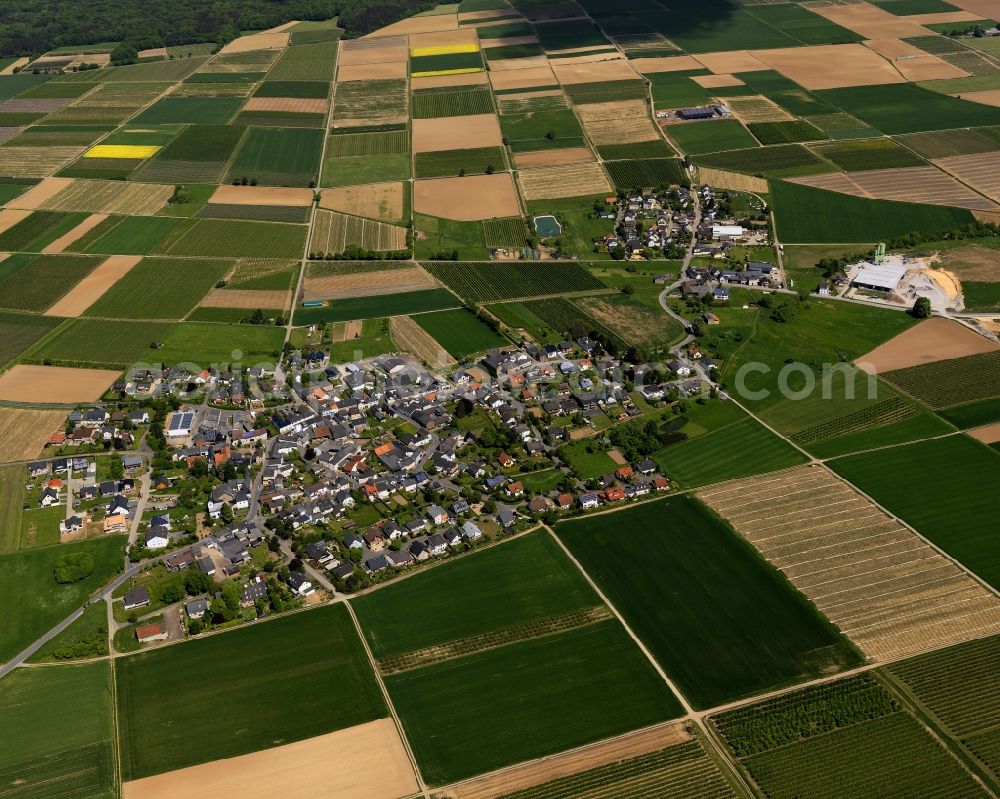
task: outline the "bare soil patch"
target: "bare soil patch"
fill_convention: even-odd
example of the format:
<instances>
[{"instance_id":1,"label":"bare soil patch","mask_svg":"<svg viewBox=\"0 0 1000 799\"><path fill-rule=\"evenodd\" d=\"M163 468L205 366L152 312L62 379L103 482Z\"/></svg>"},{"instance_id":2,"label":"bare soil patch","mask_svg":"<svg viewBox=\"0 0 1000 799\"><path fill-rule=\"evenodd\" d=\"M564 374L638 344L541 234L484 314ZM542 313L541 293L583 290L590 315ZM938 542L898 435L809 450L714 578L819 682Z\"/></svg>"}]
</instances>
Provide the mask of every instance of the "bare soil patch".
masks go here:
<instances>
[{"instance_id":1,"label":"bare soil patch","mask_svg":"<svg viewBox=\"0 0 1000 799\"><path fill-rule=\"evenodd\" d=\"M950 4L976 15L976 18L992 19L997 10L995 0L951 0Z\"/></svg>"},{"instance_id":2,"label":"bare soil patch","mask_svg":"<svg viewBox=\"0 0 1000 799\"><path fill-rule=\"evenodd\" d=\"M875 374L938 361L995 351L1000 348L996 343L955 321L939 317L935 317L923 321L898 335L856 360L855 364L867 372Z\"/></svg>"},{"instance_id":3,"label":"bare soil patch","mask_svg":"<svg viewBox=\"0 0 1000 799\"><path fill-rule=\"evenodd\" d=\"M632 66L641 73L647 74L676 71L692 71L702 69L702 64L692 56L686 55L658 57L644 57L631 59Z\"/></svg>"},{"instance_id":4,"label":"bare soil patch","mask_svg":"<svg viewBox=\"0 0 1000 799\"><path fill-rule=\"evenodd\" d=\"M240 37L227 44L220 51L221 55L271 49L280 49L287 46L289 37L288 32L259 33Z\"/></svg>"},{"instance_id":5,"label":"bare soil patch","mask_svg":"<svg viewBox=\"0 0 1000 799\"><path fill-rule=\"evenodd\" d=\"M624 55L616 50L610 50L596 53L583 53L579 55L569 55L558 58L555 62L558 66L580 64L587 64L602 63L610 61L615 61L624 59ZM551 53L571 53L577 50L586 50L590 48L574 48L570 50L548 51Z\"/></svg>"},{"instance_id":6,"label":"bare soil patch","mask_svg":"<svg viewBox=\"0 0 1000 799\"><path fill-rule=\"evenodd\" d=\"M491 799L622 760L653 752L689 740L690 736L680 722L669 722L605 741L592 744L572 751L504 769L486 776L475 778L449 787L438 792L439 799Z\"/></svg>"},{"instance_id":7,"label":"bare soil patch","mask_svg":"<svg viewBox=\"0 0 1000 799\"><path fill-rule=\"evenodd\" d=\"M390 329L393 340L400 349L411 352L434 368L446 368L457 363L442 346L408 316L396 316L388 318Z\"/></svg>"},{"instance_id":8,"label":"bare soil patch","mask_svg":"<svg viewBox=\"0 0 1000 799\"><path fill-rule=\"evenodd\" d=\"M577 148L559 148L526 153L518 153L514 156L516 165L519 169L535 167L561 165L590 162L595 160L593 154L588 148L579 147Z\"/></svg>"},{"instance_id":9,"label":"bare soil patch","mask_svg":"<svg viewBox=\"0 0 1000 799\"><path fill-rule=\"evenodd\" d=\"M225 759L124 783L123 799L173 799L180 796L196 797L241 797L245 799L269 799L276 796L308 795L317 799L399 799L419 791L413 769L394 723L391 719L381 719L324 735L233 758Z\"/></svg>"},{"instance_id":10,"label":"bare soil patch","mask_svg":"<svg viewBox=\"0 0 1000 799\"><path fill-rule=\"evenodd\" d=\"M906 81L887 60L860 43L807 47L798 47L753 51L753 55L761 61L807 89L813 90L855 86L901 83ZM822 69L817 69L817 64L822 64Z\"/></svg>"},{"instance_id":11,"label":"bare soil patch","mask_svg":"<svg viewBox=\"0 0 1000 799\"><path fill-rule=\"evenodd\" d=\"M407 78L407 61L387 61L383 62L352 65L341 65L338 70L338 81L393 79Z\"/></svg>"},{"instance_id":12,"label":"bare soil patch","mask_svg":"<svg viewBox=\"0 0 1000 799\"><path fill-rule=\"evenodd\" d=\"M613 191L612 187L600 165L596 163L589 163L528 169L519 171L518 177L525 199L547 199L604 194Z\"/></svg>"},{"instance_id":13,"label":"bare soil patch","mask_svg":"<svg viewBox=\"0 0 1000 799\"><path fill-rule=\"evenodd\" d=\"M491 63L490 80L495 90L521 89L542 86L551 86L558 83L554 73L548 63L528 68L505 71L496 71L495 63Z\"/></svg>"},{"instance_id":14,"label":"bare soil patch","mask_svg":"<svg viewBox=\"0 0 1000 799\"><path fill-rule=\"evenodd\" d=\"M966 431L968 435L985 444L991 444L1000 442L1000 423L992 424Z\"/></svg>"},{"instance_id":15,"label":"bare soil patch","mask_svg":"<svg viewBox=\"0 0 1000 799\"><path fill-rule=\"evenodd\" d=\"M497 116L490 114L412 120L413 153L433 152L499 146L502 142L502 135Z\"/></svg>"},{"instance_id":16,"label":"bare soil patch","mask_svg":"<svg viewBox=\"0 0 1000 799\"><path fill-rule=\"evenodd\" d=\"M339 343L359 338L363 329L363 320L350 321L334 323L331 328L331 338L333 342Z\"/></svg>"},{"instance_id":17,"label":"bare soil patch","mask_svg":"<svg viewBox=\"0 0 1000 799\"><path fill-rule=\"evenodd\" d=\"M622 466L627 464L627 461L621 453L616 449L610 449L607 454L617 465Z\"/></svg>"},{"instance_id":18,"label":"bare soil patch","mask_svg":"<svg viewBox=\"0 0 1000 799\"><path fill-rule=\"evenodd\" d=\"M46 177L82 154L86 148L73 146L22 147L7 146L0 148L0 174L13 177Z\"/></svg>"},{"instance_id":19,"label":"bare soil patch","mask_svg":"<svg viewBox=\"0 0 1000 799\"><path fill-rule=\"evenodd\" d=\"M74 178L47 177L25 192L7 203L8 208L33 210L44 207L47 202L74 183Z\"/></svg>"},{"instance_id":20,"label":"bare soil patch","mask_svg":"<svg viewBox=\"0 0 1000 799\"><path fill-rule=\"evenodd\" d=\"M548 59L545 55L535 55L521 58L501 59L491 60L489 65L491 72L518 71L551 65Z\"/></svg>"},{"instance_id":21,"label":"bare soil patch","mask_svg":"<svg viewBox=\"0 0 1000 799\"><path fill-rule=\"evenodd\" d=\"M382 37L454 30L458 28L457 14L443 14L421 17L411 17L389 25L366 35L364 39L370 39Z\"/></svg>"},{"instance_id":22,"label":"bare soil patch","mask_svg":"<svg viewBox=\"0 0 1000 799\"><path fill-rule=\"evenodd\" d=\"M306 113L321 114L326 112L327 100L316 98L279 98L251 97L244 106L245 111ZM403 75L397 77L405 77L405 71Z\"/></svg>"},{"instance_id":23,"label":"bare soil patch","mask_svg":"<svg viewBox=\"0 0 1000 799\"><path fill-rule=\"evenodd\" d=\"M459 12L458 17L460 22L485 19L490 20L500 17L515 17L521 15L515 8L500 8L500 9L477 11L471 11Z\"/></svg>"},{"instance_id":24,"label":"bare soil patch","mask_svg":"<svg viewBox=\"0 0 1000 799\"><path fill-rule=\"evenodd\" d=\"M716 74L726 74L766 70L769 67L748 51L742 51L728 51L699 54L693 57L705 68Z\"/></svg>"},{"instance_id":25,"label":"bare soil patch","mask_svg":"<svg viewBox=\"0 0 1000 799\"><path fill-rule=\"evenodd\" d=\"M43 248L42 252L46 254L54 254L61 253L74 242L107 218L107 214L95 213L89 216L72 229Z\"/></svg>"},{"instance_id":26,"label":"bare soil patch","mask_svg":"<svg viewBox=\"0 0 1000 799\"><path fill-rule=\"evenodd\" d=\"M431 275L418 266L339 274L324 274L320 276L307 276L303 284L304 300L333 300L367 296L381 296L399 293L432 289L437 288L438 284Z\"/></svg>"},{"instance_id":27,"label":"bare soil patch","mask_svg":"<svg viewBox=\"0 0 1000 799\"><path fill-rule=\"evenodd\" d=\"M417 77L411 79L410 83L413 90L435 88L441 88L471 85L483 85L487 83L487 72L477 72L448 75Z\"/></svg>"},{"instance_id":28,"label":"bare soil patch","mask_svg":"<svg viewBox=\"0 0 1000 799\"><path fill-rule=\"evenodd\" d=\"M835 5L822 0L801 4L806 8L847 29L855 32L867 39L875 39L910 38L932 34L929 30L904 17L894 15L877 7L864 2Z\"/></svg>"},{"instance_id":29,"label":"bare soil patch","mask_svg":"<svg viewBox=\"0 0 1000 799\"><path fill-rule=\"evenodd\" d=\"M44 201L40 207L51 210L66 211L88 211L98 213L113 213L133 215L152 215L164 207L175 190L172 185L118 181L86 180L75 180L52 197Z\"/></svg>"},{"instance_id":30,"label":"bare soil patch","mask_svg":"<svg viewBox=\"0 0 1000 799\"><path fill-rule=\"evenodd\" d=\"M495 174L418 180L413 183L413 207L415 212L458 221L472 221L520 215L520 207L512 176L507 172Z\"/></svg>"},{"instance_id":31,"label":"bare soil patch","mask_svg":"<svg viewBox=\"0 0 1000 799\"><path fill-rule=\"evenodd\" d=\"M553 69L561 84L567 85L636 79L639 77L628 61L623 59L588 63L564 64L562 58L553 62Z\"/></svg>"},{"instance_id":32,"label":"bare soil patch","mask_svg":"<svg viewBox=\"0 0 1000 799\"><path fill-rule=\"evenodd\" d=\"M309 189L251 186L220 185L213 193L209 203L251 206L281 206L306 207L312 204L313 198L313 191Z\"/></svg>"},{"instance_id":33,"label":"bare soil patch","mask_svg":"<svg viewBox=\"0 0 1000 799\"><path fill-rule=\"evenodd\" d=\"M0 462L14 462L36 458L43 449L50 436L62 427L66 418L66 411L4 407L0 409Z\"/></svg>"},{"instance_id":34,"label":"bare soil patch","mask_svg":"<svg viewBox=\"0 0 1000 799\"><path fill-rule=\"evenodd\" d=\"M392 222L400 220L403 214L404 185L400 182L387 182L322 190L319 206L324 209Z\"/></svg>"},{"instance_id":35,"label":"bare soil patch","mask_svg":"<svg viewBox=\"0 0 1000 799\"><path fill-rule=\"evenodd\" d=\"M213 289L201 303L201 307L229 308L242 309L285 309L290 305L291 291L270 290L224 289Z\"/></svg>"},{"instance_id":36,"label":"bare soil patch","mask_svg":"<svg viewBox=\"0 0 1000 799\"><path fill-rule=\"evenodd\" d=\"M79 403L96 401L119 375L119 371L17 364L0 377L0 400L30 403Z\"/></svg>"}]
</instances>

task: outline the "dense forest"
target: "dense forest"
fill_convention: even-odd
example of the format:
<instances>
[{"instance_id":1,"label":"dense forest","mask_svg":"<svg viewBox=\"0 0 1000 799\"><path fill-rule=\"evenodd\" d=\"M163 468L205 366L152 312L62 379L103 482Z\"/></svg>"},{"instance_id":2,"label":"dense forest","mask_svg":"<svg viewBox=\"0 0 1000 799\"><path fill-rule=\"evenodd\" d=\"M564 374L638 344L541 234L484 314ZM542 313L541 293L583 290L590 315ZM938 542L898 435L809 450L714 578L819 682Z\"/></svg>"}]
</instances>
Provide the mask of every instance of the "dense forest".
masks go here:
<instances>
[{"instance_id":1,"label":"dense forest","mask_svg":"<svg viewBox=\"0 0 1000 799\"><path fill-rule=\"evenodd\" d=\"M228 42L242 31L266 29L290 20L320 20L339 15L347 36L357 36L432 6L428 0L47 0L0 0L0 51L5 56L35 55L64 46L126 41L138 49L203 42Z\"/></svg>"}]
</instances>

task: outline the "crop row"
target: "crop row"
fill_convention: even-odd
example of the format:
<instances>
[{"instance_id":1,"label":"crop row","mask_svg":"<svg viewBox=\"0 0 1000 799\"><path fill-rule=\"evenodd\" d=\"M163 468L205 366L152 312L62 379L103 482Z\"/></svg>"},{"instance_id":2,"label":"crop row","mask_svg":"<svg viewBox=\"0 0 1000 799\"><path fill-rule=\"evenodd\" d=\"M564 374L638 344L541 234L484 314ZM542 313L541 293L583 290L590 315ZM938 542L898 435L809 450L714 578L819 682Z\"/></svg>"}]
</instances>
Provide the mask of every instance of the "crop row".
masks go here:
<instances>
[{"instance_id":1,"label":"crop row","mask_svg":"<svg viewBox=\"0 0 1000 799\"><path fill-rule=\"evenodd\" d=\"M481 262L443 263L432 262L424 265L432 274L469 303L474 304L528 297L601 290L607 287L589 272L577 264L561 262L553 263L515 262L503 263Z\"/></svg>"},{"instance_id":2,"label":"crop row","mask_svg":"<svg viewBox=\"0 0 1000 799\"><path fill-rule=\"evenodd\" d=\"M605 342L613 342L619 350L624 351L628 345L622 338L596 320L570 301L563 298L551 298L524 303L524 307L560 334L587 335L597 332Z\"/></svg>"},{"instance_id":3,"label":"crop row","mask_svg":"<svg viewBox=\"0 0 1000 799\"><path fill-rule=\"evenodd\" d=\"M938 408L969 401L998 395L1000 388L1000 350L991 352L935 362L889 372L882 376L890 383L934 408Z\"/></svg>"},{"instance_id":4,"label":"crop row","mask_svg":"<svg viewBox=\"0 0 1000 799\"><path fill-rule=\"evenodd\" d=\"M792 440L801 445L845 435L851 433L896 422L915 414L917 410L897 395L874 403L854 412L802 429L791 436Z\"/></svg>"}]
</instances>

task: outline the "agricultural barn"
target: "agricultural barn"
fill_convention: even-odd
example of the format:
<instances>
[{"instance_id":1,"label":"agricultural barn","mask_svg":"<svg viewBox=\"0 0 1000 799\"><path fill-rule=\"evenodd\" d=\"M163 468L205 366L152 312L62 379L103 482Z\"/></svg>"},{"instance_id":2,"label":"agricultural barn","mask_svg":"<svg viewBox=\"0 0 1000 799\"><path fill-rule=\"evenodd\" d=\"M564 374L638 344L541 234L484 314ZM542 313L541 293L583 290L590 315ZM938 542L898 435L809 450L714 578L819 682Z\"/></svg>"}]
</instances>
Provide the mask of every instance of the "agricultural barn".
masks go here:
<instances>
[{"instance_id":1,"label":"agricultural barn","mask_svg":"<svg viewBox=\"0 0 1000 799\"><path fill-rule=\"evenodd\" d=\"M884 292L893 292L907 271L907 267L900 265L881 264L877 265L866 262L859 270L850 285L854 288Z\"/></svg>"},{"instance_id":2,"label":"agricultural barn","mask_svg":"<svg viewBox=\"0 0 1000 799\"><path fill-rule=\"evenodd\" d=\"M167 438L186 437L190 435L194 419L194 412L176 412L171 415L166 432Z\"/></svg>"},{"instance_id":3,"label":"agricultural barn","mask_svg":"<svg viewBox=\"0 0 1000 799\"><path fill-rule=\"evenodd\" d=\"M714 108L708 107L694 107L692 108L685 108L679 109L676 113L679 118L685 120L702 120L712 118L715 114Z\"/></svg>"},{"instance_id":4,"label":"agricultural barn","mask_svg":"<svg viewBox=\"0 0 1000 799\"><path fill-rule=\"evenodd\" d=\"M712 225L712 235L713 239L719 239L738 238L744 236L744 230L742 226L736 225Z\"/></svg>"}]
</instances>

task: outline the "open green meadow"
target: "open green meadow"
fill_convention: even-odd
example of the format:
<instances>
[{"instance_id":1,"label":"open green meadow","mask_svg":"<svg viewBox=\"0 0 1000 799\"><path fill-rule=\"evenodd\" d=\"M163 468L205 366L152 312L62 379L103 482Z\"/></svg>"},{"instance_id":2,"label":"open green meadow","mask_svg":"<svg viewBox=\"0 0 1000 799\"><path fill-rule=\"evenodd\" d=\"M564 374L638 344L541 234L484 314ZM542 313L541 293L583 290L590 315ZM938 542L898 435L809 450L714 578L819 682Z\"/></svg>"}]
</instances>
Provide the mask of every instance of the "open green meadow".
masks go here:
<instances>
[{"instance_id":1,"label":"open green meadow","mask_svg":"<svg viewBox=\"0 0 1000 799\"><path fill-rule=\"evenodd\" d=\"M563 147L580 147L585 146L584 134L581 125L573 111L567 108L560 109L531 111L523 113L504 114L500 119L503 134L515 153Z\"/></svg>"},{"instance_id":2,"label":"open green meadow","mask_svg":"<svg viewBox=\"0 0 1000 799\"><path fill-rule=\"evenodd\" d=\"M915 231L944 233L974 221L971 213L965 209L883 200L874 200L846 195L782 181L771 181L770 185L777 223L778 240L791 243L853 242L868 242L899 237Z\"/></svg>"},{"instance_id":3,"label":"open green meadow","mask_svg":"<svg viewBox=\"0 0 1000 799\"><path fill-rule=\"evenodd\" d=\"M421 314L414 317L414 321L430 335L455 358L462 358L470 354L507 344L507 339L497 333L467 308Z\"/></svg>"},{"instance_id":4,"label":"open green meadow","mask_svg":"<svg viewBox=\"0 0 1000 799\"><path fill-rule=\"evenodd\" d=\"M363 320L360 337L339 342L335 342L329 345L331 360L338 362L353 361L359 358L371 357L397 350L396 346L392 339L387 319L381 318Z\"/></svg>"},{"instance_id":5,"label":"open green meadow","mask_svg":"<svg viewBox=\"0 0 1000 799\"><path fill-rule=\"evenodd\" d=\"M25 485L26 476L24 468L20 465L13 465L0 468L0 553L15 552L20 546L20 535L22 508L26 492Z\"/></svg>"},{"instance_id":6,"label":"open green meadow","mask_svg":"<svg viewBox=\"0 0 1000 799\"><path fill-rule=\"evenodd\" d=\"M680 715L679 703L617 621L610 619L557 634L517 642L386 677L386 685L410 741L425 780L436 786L636 729Z\"/></svg>"},{"instance_id":7,"label":"open green meadow","mask_svg":"<svg viewBox=\"0 0 1000 799\"><path fill-rule=\"evenodd\" d=\"M18 669L0 682L0 717L3 721L3 745L0 749L0 772L5 796L11 799L30 799L34 797L89 797L95 799L112 799L119 795L115 777L113 700L109 663L103 661L88 664L36 669Z\"/></svg>"},{"instance_id":8,"label":"open green meadow","mask_svg":"<svg viewBox=\"0 0 1000 799\"><path fill-rule=\"evenodd\" d=\"M93 305L86 312L86 316L126 319L179 319L188 314L229 270L231 262L221 261L145 258L118 281Z\"/></svg>"},{"instance_id":9,"label":"open green meadow","mask_svg":"<svg viewBox=\"0 0 1000 799\"><path fill-rule=\"evenodd\" d=\"M84 603L91 593L102 586L121 569L125 536L112 536L94 540L34 548L4 555L0 559L0 599L9 607L19 607L18 612L5 614L0 622L0 659L5 661L33 642ZM53 575L54 565L63 554L84 552L93 554L95 566L93 572L81 581L70 584L57 584Z\"/></svg>"},{"instance_id":10,"label":"open green meadow","mask_svg":"<svg viewBox=\"0 0 1000 799\"><path fill-rule=\"evenodd\" d=\"M116 665L121 743L120 749L123 780L129 780L312 737L386 716L387 710L347 610L341 606L327 606L195 641L119 659ZM191 746L190 731L195 727L213 743L210 747ZM228 712L205 713L208 706L226 707ZM228 663L239 669L219 667Z\"/></svg>"},{"instance_id":11,"label":"open green meadow","mask_svg":"<svg viewBox=\"0 0 1000 799\"><path fill-rule=\"evenodd\" d=\"M787 580L700 502L686 496L677 496L613 512L560 523L555 530L693 705L702 708L860 663L860 655Z\"/></svg>"},{"instance_id":12,"label":"open green meadow","mask_svg":"<svg viewBox=\"0 0 1000 799\"><path fill-rule=\"evenodd\" d=\"M1000 477L1000 453L961 434L836 459L828 462L832 468L993 586L1000 587L1000 543L995 534L996 509L992 497L981 486L996 485Z\"/></svg>"},{"instance_id":13,"label":"open green meadow","mask_svg":"<svg viewBox=\"0 0 1000 799\"><path fill-rule=\"evenodd\" d=\"M133 122L138 126L169 123L210 124L224 124L229 120L242 104L242 99L234 97L167 97L160 100L139 115Z\"/></svg>"},{"instance_id":14,"label":"open green meadow","mask_svg":"<svg viewBox=\"0 0 1000 799\"><path fill-rule=\"evenodd\" d=\"M924 166L927 162L889 137L868 139L851 140L813 146L813 150L845 171L856 171Z\"/></svg>"},{"instance_id":15,"label":"open green meadow","mask_svg":"<svg viewBox=\"0 0 1000 799\"><path fill-rule=\"evenodd\" d=\"M835 171L835 167L801 144L791 143L714 153L698 156L694 159L699 165L770 177L791 177Z\"/></svg>"}]
</instances>

